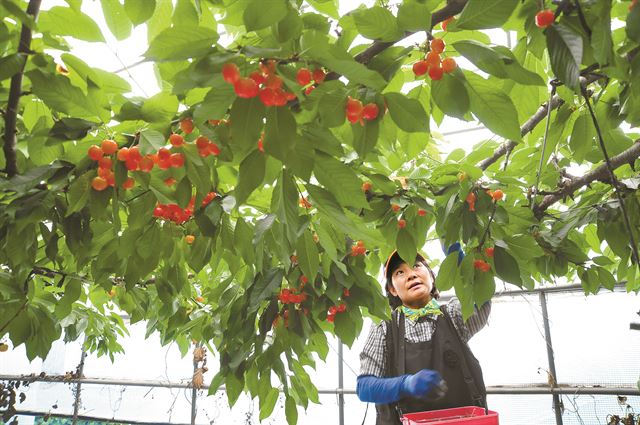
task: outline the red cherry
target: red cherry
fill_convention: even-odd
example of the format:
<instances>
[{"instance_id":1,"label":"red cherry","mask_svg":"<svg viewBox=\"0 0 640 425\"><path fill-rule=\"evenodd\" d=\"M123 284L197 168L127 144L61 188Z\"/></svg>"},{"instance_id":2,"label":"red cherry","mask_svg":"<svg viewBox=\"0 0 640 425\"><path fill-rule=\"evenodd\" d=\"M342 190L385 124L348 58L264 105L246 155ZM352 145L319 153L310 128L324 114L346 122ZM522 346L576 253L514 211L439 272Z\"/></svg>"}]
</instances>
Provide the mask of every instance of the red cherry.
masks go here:
<instances>
[{"instance_id":1,"label":"red cherry","mask_svg":"<svg viewBox=\"0 0 640 425\"><path fill-rule=\"evenodd\" d=\"M442 67L438 66L434 66L430 67L428 72L431 79L434 80L439 80L442 78L444 71Z\"/></svg>"},{"instance_id":2,"label":"red cherry","mask_svg":"<svg viewBox=\"0 0 640 425\"><path fill-rule=\"evenodd\" d=\"M241 78L234 84L234 88L235 92L239 97L244 98L253 98L259 94L259 88L255 81L249 78Z\"/></svg>"},{"instance_id":3,"label":"red cherry","mask_svg":"<svg viewBox=\"0 0 640 425\"><path fill-rule=\"evenodd\" d=\"M210 141L207 137L203 136L199 136L196 140L196 145L199 150L201 150L207 148L207 147L210 142Z\"/></svg>"},{"instance_id":4,"label":"red cherry","mask_svg":"<svg viewBox=\"0 0 640 425\"><path fill-rule=\"evenodd\" d=\"M240 78L240 72L238 66L233 63L228 63L222 66L222 74L225 81L231 84L235 84Z\"/></svg>"},{"instance_id":5,"label":"red cherry","mask_svg":"<svg viewBox=\"0 0 640 425\"><path fill-rule=\"evenodd\" d=\"M183 154L179 153L173 153L170 158L171 166L175 168L178 168L183 166L185 161L185 158Z\"/></svg>"},{"instance_id":6,"label":"red cherry","mask_svg":"<svg viewBox=\"0 0 640 425\"><path fill-rule=\"evenodd\" d=\"M259 95L261 102L266 106L271 106L275 105L276 99L276 95L275 90L272 89L268 87L267 87L260 90Z\"/></svg>"},{"instance_id":7,"label":"red cherry","mask_svg":"<svg viewBox=\"0 0 640 425\"><path fill-rule=\"evenodd\" d=\"M445 47L445 43L443 39L435 38L430 42L431 51L437 53L441 53L444 51Z\"/></svg>"},{"instance_id":8,"label":"red cherry","mask_svg":"<svg viewBox=\"0 0 640 425\"><path fill-rule=\"evenodd\" d=\"M120 149L117 154L117 160L122 161L126 161L128 157L129 153L129 148L125 147L124 147Z\"/></svg>"},{"instance_id":9,"label":"red cherry","mask_svg":"<svg viewBox=\"0 0 640 425\"><path fill-rule=\"evenodd\" d=\"M549 9L547 9L537 13L535 17L535 21L536 25L540 28L545 28L553 24L555 19L555 15L553 11Z\"/></svg>"},{"instance_id":10,"label":"red cherry","mask_svg":"<svg viewBox=\"0 0 640 425\"><path fill-rule=\"evenodd\" d=\"M253 71L248 77L255 81L258 85L264 84L266 79L265 78L262 74L262 73L258 71Z\"/></svg>"},{"instance_id":11,"label":"red cherry","mask_svg":"<svg viewBox=\"0 0 640 425\"><path fill-rule=\"evenodd\" d=\"M324 80L326 76L325 72L322 69L318 68L313 71L312 76L315 82L318 83L322 83Z\"/></svg>"},{"instance_id":12,"label":"red cherry","mask_svg":"<svg viewBox=\"0 0 640 425\"><path fill-rule=\"evenodd\" d=\"M406 221L407 220L402 219L398 220L398 228L400 228L401 229L406 227Z\"/></svg>"},{"instance_id":13,"label":"red cherry","mask_svg":"<svg viewBox=\"0 0 640 425\"><path fill-rule=\"evenodd\" d=\"M429 67L429 63L424 60L422 60L415 63L414 63L412 68L415 75L416 76L421 76L427 73Z\"/></svg>"},{"instance_id":14,"label":"red cherry","mask_svg":"<svg viewBox=\"0 0 640 425\"><path fill-rule=\"evenodd\" d=\"M442 68L445 73L449 73L454 71L457 68L457 64L454 58L448 57L442 60Z\"/></svg>"},{"instance_id":15,"label":"red cherry","mask_svg":"<svg viewBox=\"0 0 640 425\"><path fill-rule=\"evenodd\" d=\"M418 216L422 216L421 217L426 215L427 211L423 209L419 209L417 212Z\"/></svg>"},{"instance_id":16,"label":"red cherry","mask_svg":"<svg viewBox=\"0 0 640 425\"><path fill-rule=\"evenodd\" d=\"M88 151L88 155L91 159L95 161L99 161L103 156L103 150L99 147L97 145L92 145L89 149Z\"/></svg>"},{"instance_id":17,"label":"red cherry","mask_svg":"<svg viewBox=\"0 0 640 425\"><path fill-rule=\"evenodd\" d=\"M93 189L97 191L102 191L108 187L108 183L106 179L98 176L98 177L93 178L92 182L91 183Z\"/></svg>"},{"instance_id":18,"label":"red cherry","mask_svg":"<svg viewBox=\"0 0 640 425\"><path fill-rule=\"evenodd\" d=\"M366 105L365 105L362 112L362 115L365 120L373 120L377 118L379 111L378 105L374 103L370 103Z\"/></svg>"},{"instance_id":19,"label":"red cherry","mask_svg":"<svg viewBox=\"0 0 640 425\"><path fill-rule=\"evenodd\" d=\"M159 159L158 163L162 161L165 161L169 159L171 155L171 151L169 149L165 148L160 148L160 150L158 152L158 159Z\"/></svg>"},{"instance_id":20,"label":"red cherry","mask_svg":"<svg viewBox=\"0 0 640 425\"><path fill-rule=\"evenodd\" d=\"M135 181L133 177L128 177L125 182L122 183L122 187L124 190L128 190L134 187L135 183Z\"/></svg>"},{"instance_id":21,"label":"red cherry","mask_svg":"<svg viewBox=\"0 0 640 425\"><path fill-rule=\"evenodd\" d=\"M186 134L190 134L193 130L193 122L190 118L186 118L180 121L180 127L182 131Z\"/></svg>"},{"instance_id":22,"label":"red cherry","mask_svg":"<svg viewBox=\"0 0 640 425\"><path fill-rule=\"evenodd\" d=\"M306 68L301 68L297 73L296 78L299 85L304 86L308 85L311 81L312 77L311 71L310 71Z\"/></svg>"},{"instance_id":23,"label":"red cherry","mask_svg":"<svg viewBox=\"0 0 640 425\"><path fill-rule=\"evenodd\" d=\"M147 155L140 160L138 164L140 171L149 173L153 168L155 164L151 156Z\"/></svg>"},{"instance_id":24,"label":"red cherry","mask_svg":"<svg viewBox=\"0 0 640 425\"><path fill-rule=\"evenodd\" d=\"M282 79L277 75L275 74L271 74L266 78L265 85L266 86L275 90L279 89L282 87L283 83Z\"/></svg>"},{"instance_id":25,"label":"red cherry","mask_svg":"<svg viewBox=\"0 0 640 425\"><path fill-rule=\"evenodd\" d=\"M169 141L171 145L176 147L180 146L184 144L184 137L178 134L171 134L169 138Z\"/></svg>"},{"instance_id":26,"label":"red cherry","mask_svg":"<svg viewBox=\"0 0 640 425\"><path fill-rule=\"evenodd\" d=\"M104 154L109 155L113 154L117 151L118 147L117 143L114 140L106 139L102 141L101 146L102 150Z\"/></svg>"},{"instance_id":27,"label":"red cherry","mask_svg":"<svg viewBox=\"0 0 640 425\"><path fill-rule=\"evenodd\" d=\"M99 163L99 168L104 169L111 169L112 165L112 159L109 157L103 157L99 160L98 165Z\"/></svg>"}]
</instances>

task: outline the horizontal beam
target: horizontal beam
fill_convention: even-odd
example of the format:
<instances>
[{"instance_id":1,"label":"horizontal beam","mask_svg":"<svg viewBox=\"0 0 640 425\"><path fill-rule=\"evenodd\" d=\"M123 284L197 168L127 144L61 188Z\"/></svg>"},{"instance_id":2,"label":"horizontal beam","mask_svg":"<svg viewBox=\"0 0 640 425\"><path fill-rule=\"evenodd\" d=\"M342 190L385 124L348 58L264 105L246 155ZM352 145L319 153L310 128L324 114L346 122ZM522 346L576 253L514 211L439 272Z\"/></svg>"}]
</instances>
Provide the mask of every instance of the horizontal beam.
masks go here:
<instances>
[{"instance_id":1,"label":"horizontal beam","mask_svg":"<svg viewBox=\"0 0 640 425\"><path fill-rule=\"evenodd\" d=\"M640 396L640 390L635 386L622 387L593 386L569 384L558 384L558 388L551 388L545 384L533 385L503 385L487 387L487 394L505 394L520 395L543 394L580 394L603 395L633 395ZM155 380L135 380L104 378L67 378L63 375L16 375L0 374L0 381L54 382L65 383L79 383L91 385L103 385L172 388L191 388L190 382L175 382ZM317 389L319 394L356 394L354 389L334 388ZM224 385L219 390L224 391ZM203 386L203 390L209 386Z\"/></svg>"},{"instance_id":2,"label":"horizontal beam","mask_svg":"<svg viewBox=\"0 0 640 425\"><path fill-rule=\"evenodd\" d=\"M121 424L125 423L132 425L190 425L173 422L147 422L124 419L107 418L81 415L78 415L76 419L80 420L92 422L114 423ZM45 417L43 416L72 419L74 415L49 412L45 412L32 410L17 410L15 415L18 416Z\"/></svg>"}]
</instances>

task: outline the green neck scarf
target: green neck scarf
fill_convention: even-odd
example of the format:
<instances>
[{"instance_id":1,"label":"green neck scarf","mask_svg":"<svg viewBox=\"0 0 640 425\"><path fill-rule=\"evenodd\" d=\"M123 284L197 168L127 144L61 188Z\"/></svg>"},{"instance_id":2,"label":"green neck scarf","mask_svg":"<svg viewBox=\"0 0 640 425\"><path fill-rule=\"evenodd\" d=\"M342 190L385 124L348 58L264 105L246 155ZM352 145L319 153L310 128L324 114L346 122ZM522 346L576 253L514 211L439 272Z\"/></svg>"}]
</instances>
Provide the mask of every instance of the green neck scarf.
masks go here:
<instances>
[{"instance_id":1,"label":"green neck scarf","mask_svg":"<svg viewBox=\"0 0 640 425\"><path fill-rule=\"evenodd\" d=\"M431 301L425 306L419 309L413 309L409 307L403 305L398 307L398 310L404 314L406 318L415 322L422 317L429 315L433 315L436 316L443 313L441 312L439 304L438 304L435 299L431 299Z\"/></svg>"}]
</instances>

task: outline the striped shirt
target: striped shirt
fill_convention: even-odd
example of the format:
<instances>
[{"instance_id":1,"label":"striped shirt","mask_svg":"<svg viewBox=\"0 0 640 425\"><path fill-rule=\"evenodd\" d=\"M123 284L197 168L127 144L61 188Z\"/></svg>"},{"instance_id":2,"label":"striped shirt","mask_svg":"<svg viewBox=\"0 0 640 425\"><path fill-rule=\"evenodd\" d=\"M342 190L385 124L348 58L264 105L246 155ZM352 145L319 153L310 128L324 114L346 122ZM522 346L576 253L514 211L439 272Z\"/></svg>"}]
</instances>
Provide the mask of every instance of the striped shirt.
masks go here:
<instances>
[{"instance_id":1,"label":"striped shirt","mask_svg":"<svg viewBox=\"0 0 640 425\"><path fill-rule=\"evenodd\" d=\"M385 321L378 324L373 324L360 356L361 366L360 376L371 375L378 377L383 377L386 366L386 344L387 326ZM486 325L491 309L491 303L487 302L473 313L465 323L462 315L460 301L454 297L450 302L442 306L452 319L455 328L464 343L468 343L469 339ZM411 320L405 320L405 340L412 343L430 341L435 330L436 315L427 315L415 322Z\"/></svg>"}]
</instances>

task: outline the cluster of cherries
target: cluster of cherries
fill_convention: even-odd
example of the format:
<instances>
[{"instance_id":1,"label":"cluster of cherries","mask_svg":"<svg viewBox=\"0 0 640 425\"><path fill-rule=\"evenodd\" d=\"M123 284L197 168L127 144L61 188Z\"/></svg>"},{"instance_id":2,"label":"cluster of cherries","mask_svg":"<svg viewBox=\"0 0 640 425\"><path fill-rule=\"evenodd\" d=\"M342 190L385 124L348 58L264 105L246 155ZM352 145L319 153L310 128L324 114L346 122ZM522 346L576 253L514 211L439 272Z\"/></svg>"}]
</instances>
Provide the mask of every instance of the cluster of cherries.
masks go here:
<instances>
[{"instance_id":1,"label":"cluster of cherries","mask_svg":"<svg viewBox=\"0 0 640 425\"><path fill-rule=\"evenodd\" d=\"M260 63L260 70L252 71L248 77L242 77L239 69L237 65L233 63L226 63L222 68L222 74L225 81L234 86L234 90L237 96L243 98L250 98L259 97L260 101L266 106L284 106L290 101L296 99L296 94L286 91L283 87L284 83L281 77L276 74L276 62L270 59L264 63ZM321 69L317 69L312 72L305 68L301 68L297 74L297 80L300 85L304 86L308 86L304 93L309 94L314 87L310 82L321 83L325 79L325 72Z\"/></svg>"},{"instance_id":2,"label":"cluster of cherries","mask_svg":"<svg viewBox=\"0 0 640 425\"><path fill-rule=\"evenodd\" d=\"M492 198L493 202L501 201L504 197L504 191L498 189L494 191L488 190L485 192ZM467 196L465 200L466 201L471 212L475 212L475 203L477 200L477 196L472 190Z\"/></svg>"},{"instance_id":3,"label":"cluster of cherries","mask_svg":"<svg viewBox=\"0 0 640 425\"><path fill-rule=\"evenodd\" d=\"M473 263L474 268L479 270L483 272L487 272L491 269L491 265L483 260L476 259Z\"/></svg>"},{"instance_id":4,"label":"cluster of cherries","mask_svg":"<svg viewBox=\"0 0 640 425\"><path fill-rule=\"evenodd\" d=\"M430 41L430 50L426 55L424 59L413 64L413 71L416 77L424 75L428 73L429 77L433 80L440 80L444 73L451 73L457 68L457 64L454 58L450 57L441 59L441 53L443 53L446 45L443 39L435 38Z\"/></svg>"},{"instance_id":5,"label":"cluster of cherries","mask_svg":"<svg viewBox=\"0 0 640 425\"><path fill-rule=\"evenodd\" d=\"M364 243L362 240L358 240L355 244L351 246L351 251L350 256L355 257L355 256L364 255L366 254L366 248Z\"/></svg>"},{"instance_id":6,"label":"cluster of cherries","mask_svg":"<svg viewBox=\"0 0 640 425\"><path fill-rule=\"evenodd\" d=\"M347 308L347 305L343 302L335 306L331 306L328 311L327 318L328 323L333 323L335 320L336 315L339 313L345 312ZM346 298L350 296L350 294L349 289L344 288L343 293L343 297Z\"/></svg>"},{"instance_id":7,"label":"cluster of cherries","mask_svg":"<svg viewBox=\"0 0 640 425\"><path fill-rule=\"evenodd\" d=\"M205 136L200 135L195 142L201 157L206 157L210 155L217 156L219 155L221 151L219 147L216 143L212 142ZM194 126L192 119L186 118L180 121L180 128L184 134L189 134L193 132ZM185 143L183 136L175 133L168 138L171 145L176 147L181 146ZM218 125L223 121L217 120L210 120L209 122L213 125Z\"/></svg>"},{"instance_id":8,"label":"cluster of cherries","mask_svg":"<svg viewBox=\"0 0 640 425\"><path fill-rule=\"evenodd\" d=\"M307 300L307 294L303 292L299 292L294 289L285 288L281 290L278 296L279 301L284 304L300 304Z\"/></svg>"},{"instance_id":9,"label":"cluster of cherries","mask_svg":"<svg viewBox=\"0 0 640 425\"><path fill-rule=\"evenodd\" d=\"M112 168L113 166L113 160L110 156L117 153L119 158L120 154L117 143L113 140L109 139L102 140L101 146L93 145L89 148L88 153L89 158L99 163L98 164L98 175L92 179L91 185L94 190L99 191L105 190L108 187L115 187L115 175ZM126 190L131 189L135 184L133 177L128 177L121 187Z\"/></svg>"},{"instance_id":10,"label":"cluster of cherries","mask_svg":"<svg viewBox=\"0 0 640 425\"><path fill-rule=\"evenodd\" d=\"M176 224L182 224L189 220L193 215L195 203L195 197L192 197L189 202L186 208L182 208L176 204L158 204L153 211L153 216L157 218L161 218L165 220L174 222ZM204 207L209 203L217 196L217 192L209 192L202 201L201 206ZM193 239L191 242L187 241L188 243L192 243Z\"/></svg>"},{"instance_id":11,"label":"cluster of cherries","mask_svg":"<svg viewBox=\"0 0 640 425\"><path fill-rule=\"evenodd\" d=\"M346 105L346 118L350 123L354 123L358 122L362 125L364 125L364 120L370 121L375 120L378 116L379 112L379 108L377 104L373 103L369 103L365 105L358 99L354 99L349 96Z\"/></svg>"}]
</instances>

